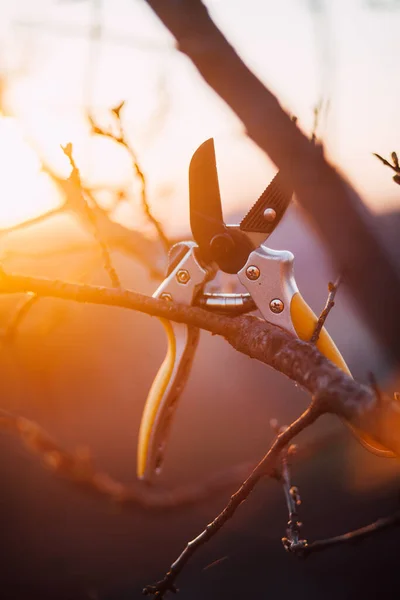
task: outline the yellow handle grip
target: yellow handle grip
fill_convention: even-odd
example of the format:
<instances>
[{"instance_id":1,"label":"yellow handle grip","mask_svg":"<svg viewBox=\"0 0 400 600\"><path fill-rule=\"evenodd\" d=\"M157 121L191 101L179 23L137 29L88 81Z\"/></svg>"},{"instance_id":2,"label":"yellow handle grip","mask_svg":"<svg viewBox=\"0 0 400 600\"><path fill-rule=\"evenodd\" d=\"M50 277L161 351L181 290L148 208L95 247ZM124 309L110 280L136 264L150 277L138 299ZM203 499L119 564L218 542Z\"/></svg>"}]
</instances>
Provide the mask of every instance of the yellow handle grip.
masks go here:
<instances>
[{"instance_id":1,"label":"yellow handle grip","mask_svg":"<svg viewBox=\"0 0 400 600\"><path fill-rule=\"evenodd\" d=\"M290 307L291 318L295 330L299 338L305 341L309 341L313 334L318 319L314 313L304 300L299 292L293 295ZM346 373L351 376L351 373L341 354L325 328L323 327L316 345L320 352L332 362ZM369 450L381 456L390 457L396 456L394 453L383 446L367 434L346 421L346 423L356 435L363 445Z\"/></svg>"},{"instance_id":2,"label":"yellow handle grip","mask_svg":"<svg viewBox=\"0 0 400 600\"><path fill-rule=\"evenodd\" d=\"M313 334L317 321L317 317L305 301L299 292L293 295L290 307L291 318L295 330L299 338L305 341L309 341ZM346 373L351 375L350 371L338 349L325 328L323 327L316 345L320 352L332 362Z\"/></svg>"},{"instance_id":3,"label":"yellow handle grip","mask_svg":"<svg viewBox=\"0 0 400 600\"><path fill-rule=\"evenodd\" d=\"M199 337L199 329L179 323L175 323L164 319L160 319L166 331L168 343L167 354L153 382L146 401L140 425L137 456L137 476L141 479L149 479L160 470L164 454L165 447L174 411L190 372Z\"/></svg>"}]
</instances>

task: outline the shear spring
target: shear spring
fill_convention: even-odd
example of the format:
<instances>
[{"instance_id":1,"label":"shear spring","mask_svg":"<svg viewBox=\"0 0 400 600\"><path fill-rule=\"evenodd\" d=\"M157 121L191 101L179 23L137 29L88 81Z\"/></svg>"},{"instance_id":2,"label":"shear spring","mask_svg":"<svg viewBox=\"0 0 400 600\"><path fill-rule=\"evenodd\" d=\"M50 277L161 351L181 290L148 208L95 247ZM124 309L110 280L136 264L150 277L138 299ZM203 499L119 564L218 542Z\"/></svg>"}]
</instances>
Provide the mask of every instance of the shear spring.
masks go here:
<instances>
[{"instance_id":1,"label":"shear spring","mask_svg":"<svg viewBox=\"0 0 400 600\"><path fill-rule=\"evenodd\" d=\"M196 305L205 308L210 311L218 313L233 315L239 315L258 310L250 294L246 293L202 293L196 300Z\"/></svg>"}]
</instances>

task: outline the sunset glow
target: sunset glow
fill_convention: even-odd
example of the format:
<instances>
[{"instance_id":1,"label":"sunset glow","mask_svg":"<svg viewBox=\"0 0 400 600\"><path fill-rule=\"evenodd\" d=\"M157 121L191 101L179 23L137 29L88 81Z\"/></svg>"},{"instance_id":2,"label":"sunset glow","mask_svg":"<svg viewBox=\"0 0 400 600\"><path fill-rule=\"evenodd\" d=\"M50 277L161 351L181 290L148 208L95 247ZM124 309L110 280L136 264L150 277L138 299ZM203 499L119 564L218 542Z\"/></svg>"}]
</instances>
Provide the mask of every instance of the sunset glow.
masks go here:
<instances>
[{"instance_id":1,"label":"sunset glow","mask_svg":"<svg viewBox=\"0 0 400 600\"><path fill-rule=\"evenodd\" d=\"M0 116L0 123L0 228L6 228L36 216L55 207L57 202L57 197L46 175L42 172L39 158L24 137L23 131L15 118Z\"/></svg>"},{"instance_id":2,"label":"sunset glow","mask_svg":"<svg viewBox=\"0 0 400 600\"><path fill-rule=\"evenodd\" d=\"M59 201L48 178L41 174L36 149L60 175L68 171L59 145L71 141L83 177L97 186L131 185L134 176L127 157L121 152L117 153L110 142L90 139L86 116L89 107L98 117L101 124L107 125L107 110L125 99L124 125L147 178L149 199L154 212L172 234L188 230L187 167L194 149L208 137L215 137L224 206L227 213L242 212L258 195L275 171L268 159L246 136L241 123L200 79L196 70L173 46L173 40L144 3L121 0L116 11L114 3L104 2L98 15L101 33L98 40L90 37L93 16L87 3L52 3L40 0L32 11L32 3L22 0L18 6L10 3L3 21L15 26L14 35L6 38L10 57L19 47L21 71L10 69L5 96L7 107L19 122L1 119L0 130L1 175L0 192L10 199L0 207L0 227L5 227L53 207ZM298 117L298 124L308 135L312 127L314 107L322 97L330 106L322 116L319 131L329 158L348 177L370 207L378 211L398 208L398 193L386 171L373 156L372 151L387 155L397 146L399 92L396 77L399 12L378 11L354 2L325 3L319 12L306 2L265 3L253 0L248 5L238 0L229 3L211 0L207 4L216 21L252 70L273 90L286 110ZM140 216L125 214L126 222L141 227ZM132 206L137 202L133 183Z\"/></svg>"}]
</instances>

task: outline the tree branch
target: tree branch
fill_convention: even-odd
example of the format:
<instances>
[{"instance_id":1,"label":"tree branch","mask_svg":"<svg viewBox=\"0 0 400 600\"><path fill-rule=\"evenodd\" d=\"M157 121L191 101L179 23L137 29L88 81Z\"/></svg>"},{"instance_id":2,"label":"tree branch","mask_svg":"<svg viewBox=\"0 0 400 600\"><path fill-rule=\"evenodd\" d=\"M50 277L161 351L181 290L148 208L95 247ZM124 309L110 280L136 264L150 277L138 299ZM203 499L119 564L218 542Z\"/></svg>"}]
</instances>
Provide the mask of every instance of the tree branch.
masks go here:
<instances>
[{"instance_id":1,"label":"tree branch","mask_svg":"<svg viewBox=\"0 0 400 600\"><path fill-rule=\"evenodd\" d=\"M101 250L102 254L104 267L110 278L113 287L117 288L121 288L121 284L116 270L114 267L109 250L106 243L103 240L99 230L95 214L85 197L81 181L80 172L76 165L72 151L72 144L69 143L65 146L61 146L64 153L69 160L72 169L68 180L76 187L76 201L79 202L79 210L85 214L87 220L90 224L93 235Z\"/></svg>"},{"instance_id":2,"label":"tree branch","mask_svg":"<svg viewBox=\"0 0 400 600\"><path fill-rule=\"evenodd\" d=\"M63 213L65 209L63 205L62 205L39 215L28 220L16 224L9 227L0 229L0 235L7 235L27 228L41 223L52 217Z\"/></svg>"},{"instance_id":3,"label":"tree branch","mask_svg":"<svg viewBox=\"0 0 400 600\"><path fill-rule=\"evenodd\" d=\"M3 337L3 339L6 344L9 344L13 342L18 331L18 329L21 323L27 315L33 306L37 304L39 297L35 295L30 294L24 298L23 302L17 310L15 314L8 325Z\"/></svg>"},{"instance_id":4,"label":"tree branch","mask_svg":"<svg viewBox=\"0 0 400 600\"><path fill-rule=\"evenodd\" d=\"M295 451L291 445L290 447L283 450L281 457L281 475L280 480L282 484L288 511L288 516L289 518L286 531L287 537L282 538L282 543L287 551L293 551L293 547L296 548L303 546L306 542L300 538L300 530L303 524L299 521L298 508L301 503L298 487L292 485L290 469L289 458Z\"/></svg>"},{"instance_id":5,"label":"tree branch","mask_svg":"<svg viewBox=\"0 0 400 600\"><path fill-rule=\"evenodd\" d=\"M329 250L338 272L342 273L344 283L348 285L361 313L382 345L382 350L388 354L396 363L400 362L400 338L398 332L400 297L400 273L376 231L375 220L354 190L324 158L322 148L311 143L292 121L273 95L250 71L210 18L207 10L200 0L147 0L149 5L176 39L179 50L188 56L204 79L230 107L242 121L250 138L256 142L285 174L288 180L293 186L300 204L304 207Z\"/></svg>"},{"instance_id":6,"label":"tree branch","mask_svg":"<svg viewBox=\"0 0 400 600\"><path fill-rule=\"evenodd\" d=\"M235 494L232 495L230 501L220 514L195 538L190 541L182 553L172 565L162 580L153 585L146 586L143 591L146 594L152 594L159 600L169 591L176 592L175 581L186 564L196 551L220 530L226 522L233 516L237 509L247 498L262 477L271 473L280 459L281 453L294 437L307 427L314 423L317 418L328 409L322 397L315 400L305 412L293 423L278 435L268 452Z\"/></svg>"},{"instance_id":7,"label":"tree branch","mask_svg":"<svg viewBox=\"0 0 400 600\"><path fill-rule=\"evenodd\" d=\"M92 213L97 225L101 238L105 244L133 256L145 266L151 277L160 280L163 276L163 271L160 265L160 259L156 244L142 234L132 229L127 228L111 219L106 211L96 203L91 206ZM43 163L42 166L44 172L48 174L57 186L65 199L62 208L59 212L72 212L78 219L86 230L88 223L87 216L82 209L82 205L79 200L79 190L73 181L59 177L47 164ZM85 193L91 193L85 187L84 189ZM24 226L28 226L31 222L27 222Z\"/></svg>"},{"instance_id":8,"label":"tree branch","mask_svg":"<svg viewBox=\"0 0 400 600\"><path fill-rule=\"evenodd\" d=\"M116 118L119 131L117 135L112 132L101 127L96 123L91 115L87 116L92 128L92 133L107 137L111 139L124 148L129 153L134 171L140 182L140 186L141 202L143 210L148 220L153 225L164 248L167 253L172 245L163 228L162 224L153 216L148 200L146 178L144 173L141 167L136 153L131 145L128 141L122 124L121 115L121 111L124 106L124 101L118 106L110 110Z\"/></svg>"},{"instance_id":9,"label":"tree branch","mask_svg":"<svg viewBox=\"0 0 400 600\"><path fill-rule=\"evenodd\" d=\"M124 509L129 510L138 508L154 512L180 509L184 506L189 506L203 502L212 496L230 489L241 482L255 466L247 462L236 465L213 475L204 481L170 490L162 489L153 490L147 487L129 485L116 480L107 473L97 470L94 466L89 452L80 450L73 452L68 452L41 427L33 421L21 417L0 409L0 429L16 434L29 450L40 457L42 464L57 475L86 491L108 501L116 503Z\"/></svg>"},{"instance_id":10,"label":"tree branch","mask_svg":"<svg viewBox=\"0 0 400 600\"><path fill-rule=\"evenodd\" d=\"M119 290L102 287L8 274L3 271L0 274L0 293L30 292L39 296L132 309L162 318L195 326L224 337L235 349L270 366L284 374L304 388L313 396L323 393L331 412L343 418L353 426L366 432L374 439L397 454L400 454L400 414L397 401L386 399L380 401L371 389L355 381L330 362L311 344L301 341L282 329L256 317L247 315L235 317L213 314L195 306L180 305L126 290Z\"/></svg>"},{"instance_id":11,"label":"tree branch","mask_svg":"<svg viewBox=\"0 0 400 600\"><path fill-rule=\"evenodd\" d=\"M37 423L4 410L0 409L0 428L17 436L28 450L39 457L42 465L56 475L77 486L82 490L93 494L100 499L116 503L125 510L140 509L151 511L172 511L204 502L213 496L240 484L252 471L257 463L256 460L239 463L211 475L205 480L173 489L152 489L148 487L130 485L116 480L107 473L97 470L94 465L89 451L68 451ZM319 453L338 440L338 434L331 434L320 438L302 446L296 454L296 459L304 460Z\"/></svg>"},{"instance_id":12,"label":"tree branch","mask_svg":"<svg viewBox=\"0 0 400 600\"><path fill-rule=\"evenodd\" d=\"M301 556L307 556L312 553L320 551L340 545L359 542L366 538L370 537L386 529L400 526L400 511L396 511L395 513L386 517L383 517L368 525L344 534L322 540L318 540L304 545L301 551Z\"/></svg>"}]
</instances>

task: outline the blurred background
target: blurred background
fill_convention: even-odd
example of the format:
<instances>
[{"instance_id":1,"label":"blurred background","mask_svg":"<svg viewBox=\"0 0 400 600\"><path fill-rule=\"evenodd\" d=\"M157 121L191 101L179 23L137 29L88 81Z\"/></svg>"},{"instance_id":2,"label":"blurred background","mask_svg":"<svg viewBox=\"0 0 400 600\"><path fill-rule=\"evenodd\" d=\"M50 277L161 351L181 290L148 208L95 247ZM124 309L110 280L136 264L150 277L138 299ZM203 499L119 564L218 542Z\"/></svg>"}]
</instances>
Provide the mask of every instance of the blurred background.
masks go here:
<instances>
[{"instance_id":1,"label":"blurred background","mask_svg":"<svg viewBox=\"0 0 400 600\"><path fill-rule=\"evenodd\" d=\"M143 193L170 240L183 239L189 233L187 171L192 152L208 137L214 136L226 222L239 220L275 173L274 166L246 136L241 124L204 83L188 60L175 49L173 40L142 0L0 0L0 252L3 265L8 271L104 285L111 284L92 227L76 204L67 180L72 167L60 146L70 142L96 221L97 234L107 245L123 286L151 295L167 263L164 248L143 208ZM308 134L315 130L333 163L349 178L378 219L387 244L399 260L399 192L388 171L372 154L399 151L400 87L398 72L400 8L399 0L246 0L211 0L206 3L215 21L258 77L265 82ZM135 485L135 456L139 421L147 392L165 352L166 342L159 321L133 312L43 299L26 306L26 296L0 297L2 409L39 422L65 449L87 448L97 467L123 483ZM191 507L154 511L124 506L95 496L54 474L14 435L3 431L0 436L1 599L140 599L142 586L160 578L188 540L195 536L224 506L236 484ZM357 546L341 547L299 562L284 552L279 539L285 534L287 515L281 487L269 480L261 484L225 529L192 560L179 580L182 598L234 598L278 596L282 598L375 598L385 589L386 598L398 598L397 533L390 530ZM257 463L273 438L269 419L288 424L307 405L308 397L279 374L233 351L224 341L203 333L196 362L176 417L160 487L161 491L202 482L245 461ZM301 488L303 535L311 540L338 534L363 525L398 508L398 462L369 455L336 420L327 417L300 440L300 445L315 442L318 450L294 468L294 482ZM294 203L269 243L274 248L294 251L298 286L316 313L324 306L328 281L336 277L323 247ZM400 389L397 380L386 380L386 363L343 288L327 324L355 377L366 382L371 371L387 390ZM216 282L225 289L234 290L235 280L227 276ZM124 145L109 138L122 132ZM112 110L125 100L121 113Z\"/></svg>"}]
</instances>

